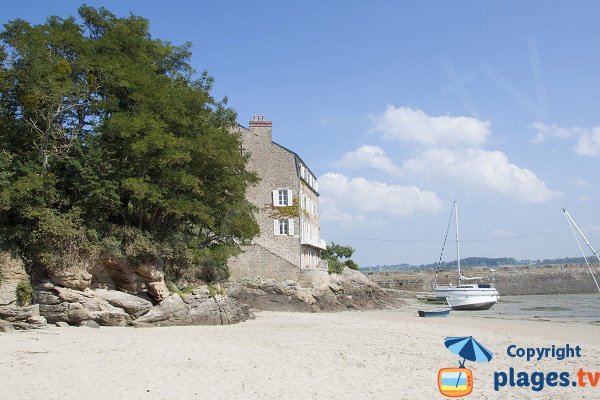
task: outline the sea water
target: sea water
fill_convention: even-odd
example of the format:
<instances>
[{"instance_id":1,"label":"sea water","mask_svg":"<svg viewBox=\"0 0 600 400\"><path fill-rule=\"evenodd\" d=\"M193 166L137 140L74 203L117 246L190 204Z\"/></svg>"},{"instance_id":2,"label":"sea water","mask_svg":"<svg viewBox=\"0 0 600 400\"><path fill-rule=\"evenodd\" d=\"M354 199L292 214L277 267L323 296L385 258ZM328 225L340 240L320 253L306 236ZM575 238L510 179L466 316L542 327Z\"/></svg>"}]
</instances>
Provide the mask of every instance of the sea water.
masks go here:
<instances>
[{"instance_id":1,"label":"sea water","mask_svg":"<svg viewBox=\"0 0 600 400\"><path fill-rule=\"evenodd\" d=\"M537 295L515 296L501 296L499 301L492 309L480 312L482 316L502 316L502 318L533 319L559 321L578 321L596 323L600 324L600 293L595 294L561 295Z\"/></svg>"}]
</instances>

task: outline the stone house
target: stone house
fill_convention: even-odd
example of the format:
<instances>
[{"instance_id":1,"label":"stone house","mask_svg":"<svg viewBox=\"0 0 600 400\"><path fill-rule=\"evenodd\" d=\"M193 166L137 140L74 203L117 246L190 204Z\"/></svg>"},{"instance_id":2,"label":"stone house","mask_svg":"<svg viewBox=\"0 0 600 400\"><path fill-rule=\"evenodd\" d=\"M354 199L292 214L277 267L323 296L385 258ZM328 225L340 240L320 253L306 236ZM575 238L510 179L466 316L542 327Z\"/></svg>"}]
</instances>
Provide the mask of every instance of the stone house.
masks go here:
<instances>
[{"instance_id":1,"label":"stone house","mask_svg":"<svg viewBox=\"0 0 600 400\"><path fill-rule=\"evenodd\" d=\"M260 178L259 183L247 189L247 199L259 209L256 218L261 233L250 246L244 247L243 253L230 259L229 264L232 280L259 276L264 279L291 280L300 280L305 271L327 270L327 263L320 258L321 250L326 248L326 243L320 236L318 197L318 183L315 175L297 154L272 140L272 121L265 121L264 116L255 116L247 128L240 126L232 130L234 134L239 134L242 142L241 151L249 156L248 169L257 173Z\"/></svg>"}]
</instances>

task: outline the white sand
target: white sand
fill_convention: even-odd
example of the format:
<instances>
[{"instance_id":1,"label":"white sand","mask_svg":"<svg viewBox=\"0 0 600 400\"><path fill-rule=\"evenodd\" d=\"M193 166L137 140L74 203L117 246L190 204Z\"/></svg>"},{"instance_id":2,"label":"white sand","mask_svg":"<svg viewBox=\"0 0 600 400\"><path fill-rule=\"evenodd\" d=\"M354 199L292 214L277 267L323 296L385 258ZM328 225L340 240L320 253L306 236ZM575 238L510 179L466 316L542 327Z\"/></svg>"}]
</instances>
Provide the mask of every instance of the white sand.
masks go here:
<instances>
[{"instance_id":1,"label":"white sand","mask_svg":"<svg viewBox=\"0 0 600 400\"><path fill-rule=\"evenodd\" d=\"M437 371L441 368L458 366L458 357L446 350L442 340L447 336L472 335L495 353L491 363L466 363L473 370L475 385L471 399L600 399L600 386L580 388L548 387L537 393L528 388L504 388L496 393L493 388L493 373L513 367L518 371L568 371L573 378L580 366L589 371L600 371L600 326L591 324L492 319L465 313L434 319L416 317L415 303L405 309L390 311L329 313L320 314L260 312L255 320L232 326L149 328L52 328L42 331L0 334L0 399L351 399L443 399L437 388ZM508 345L533 346L563 345L567 343L582 346L582 358L533 362L507 357L506 350Z\"/></svg>"}]
</instances>

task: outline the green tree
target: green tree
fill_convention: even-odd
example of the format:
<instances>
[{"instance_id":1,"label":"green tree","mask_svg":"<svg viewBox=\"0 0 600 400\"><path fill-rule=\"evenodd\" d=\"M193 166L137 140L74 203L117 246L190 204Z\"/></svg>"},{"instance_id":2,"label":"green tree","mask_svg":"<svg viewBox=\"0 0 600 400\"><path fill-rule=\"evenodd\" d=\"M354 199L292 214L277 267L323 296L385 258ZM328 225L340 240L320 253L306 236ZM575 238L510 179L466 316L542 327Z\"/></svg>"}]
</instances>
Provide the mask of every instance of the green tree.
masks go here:
<instances>
[{"instance_id":1,"label":"green tree","mask_svg":"<svg viewBox=\"0 0 600 400\"><path fill-rule=\"evenodd\" d=\"M321 252L321 258L328 261L328 265L329 273L342 273L343 269L347 267L358 271L359 267L351 258L355 250L349 246L343 246L332 242L331 245L327 245L326 249Z\"/></svg>"},{"instance_id":2,"label":"green tree","mask_svg":"<svg viewBox=\"0 0 600 400\"><path fill-rule=\"evenodd\" d=\"M10 21L0 35L0 185L0 245L18 248L26 257L30 268L37 273L63 267L83 257L122 257L133 263L152 263L175 279L202 279L210 281L227 278L226 260L260 231L253 217L253 207L245 199L246 186L257 181L257 176L245 169L247 159L239 153L240 138L227 130L235 124L235 112L227 107L226 100L216 101L211 94L213 80L205 71L199 75L190 67L191 43L178 46L150 37L148 20L137 16L118 18L105 9L81 6L78 18L49 17L45 24L33 26L22 20Z\"/></svg>"}]
</instances>

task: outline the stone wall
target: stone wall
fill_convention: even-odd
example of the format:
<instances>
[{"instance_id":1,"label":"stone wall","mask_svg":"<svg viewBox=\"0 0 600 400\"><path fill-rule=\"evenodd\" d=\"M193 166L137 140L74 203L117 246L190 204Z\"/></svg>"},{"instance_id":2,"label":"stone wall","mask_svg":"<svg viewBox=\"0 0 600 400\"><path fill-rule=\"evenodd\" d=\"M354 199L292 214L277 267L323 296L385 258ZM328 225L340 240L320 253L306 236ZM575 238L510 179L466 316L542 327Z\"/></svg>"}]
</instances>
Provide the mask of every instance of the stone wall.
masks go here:
<instances>
[{"instance_id":1,"label":"stone wall","mask_svg":"<svg viewBox=\"0 0 600 400\"><path fill-rule=\"evenodd\" d=\"M495 283L500 295L551 294L581 294L598 292L587 266L577 265L562 266L556 265L539 267L499 267L494 274ZM424 292L431 291L434 275L434 271L428 272L380 271L382 272L366 272L367 277L386 288L418 292ZM456 285L456 273L452 271L445 271L438 274L438 282L443 284L453 280ZM468 269L464 271L465 276L479 276L490 271L485 269ZM592 267L597 280L600 279L600 266L596 265Z\"/></svg>"},{"instance_id":2,"label":"stone wall","mask_svg":"<svg viewBox=\"0 0 600 400\"><path fill-rule=\"evenodd\" d=\"M286 279L298 281L300 273L300 268L279 257L260 245L252 245L243 248L244 252L236 257L232 257L229 261L229 267L231 275L230 280L234 281L238 281L243 278L252 279L258 277L265 279L286 280Z\"/></svg>"}]
</instances>

